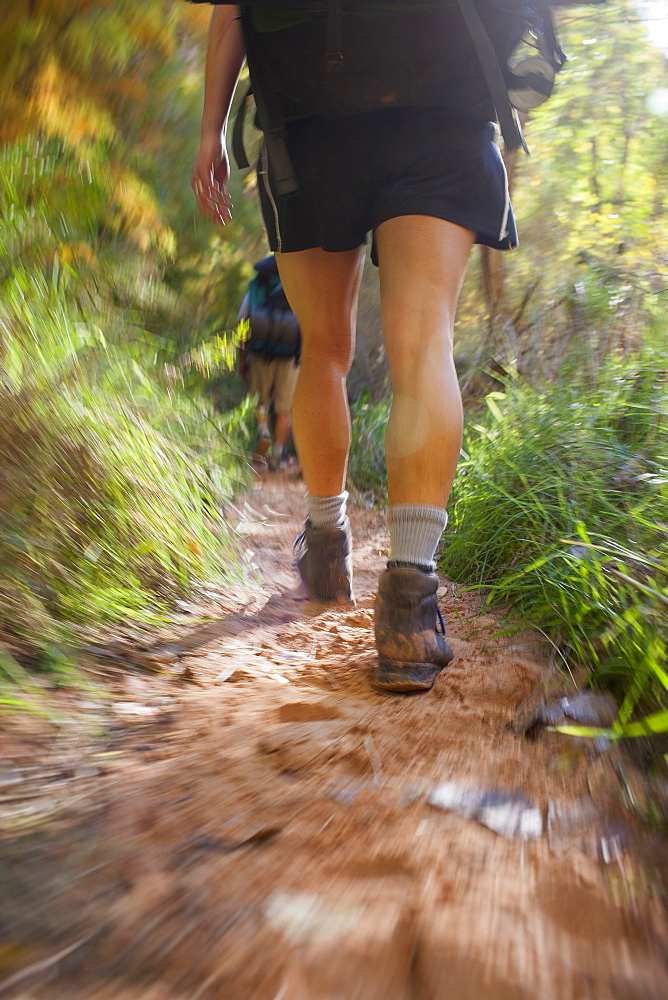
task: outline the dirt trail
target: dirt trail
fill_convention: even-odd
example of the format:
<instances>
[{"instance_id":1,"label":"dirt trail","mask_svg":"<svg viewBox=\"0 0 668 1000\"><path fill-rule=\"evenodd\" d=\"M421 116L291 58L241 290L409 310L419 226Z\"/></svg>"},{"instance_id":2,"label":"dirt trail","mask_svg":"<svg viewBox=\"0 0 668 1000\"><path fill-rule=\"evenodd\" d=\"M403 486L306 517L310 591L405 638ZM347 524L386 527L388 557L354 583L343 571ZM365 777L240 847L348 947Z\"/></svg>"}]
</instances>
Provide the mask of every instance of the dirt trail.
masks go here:
<instances>
[{"instance_id":1,"label":"dirt trail","mask_svg":"<svg viewBox=\"0 0 668 1000\"><path fill-rule=\"evenodd\" d=\"M43 732L6 729L2 800L12 814L12 788L34 787L34 813L22 837L4 822L0 963L0 995L28 1000L544 1000L659 1000L667 997L665 914L632 847L603 865L585 836L560 854L545 834L534 840L507 839L475 821L428 805L427 792L443 781L522 792L546 814L549 804L590 796L605 824L619 822L619 784L608 754L552 733L531 741L516 737L508 726L549 677L546 663L533 637L498 637L498 622L479 612L477 600L444 583L441 604L456 658L427 696L399 697L371 692L367 677L374 659L371 630L374 587L387 545L382 518L376 511L353 510L357 607L353 610L318 609L301 599L288 554L302 517L303 485L287 474L267 478L246 500L255 512L245 526L264 589L228 604L215 622L182 627L177 642L180 679L100 666L121 705L99 707L94 693L87 700L89 722L54 739Z\"/></svg>"}]
</instances>

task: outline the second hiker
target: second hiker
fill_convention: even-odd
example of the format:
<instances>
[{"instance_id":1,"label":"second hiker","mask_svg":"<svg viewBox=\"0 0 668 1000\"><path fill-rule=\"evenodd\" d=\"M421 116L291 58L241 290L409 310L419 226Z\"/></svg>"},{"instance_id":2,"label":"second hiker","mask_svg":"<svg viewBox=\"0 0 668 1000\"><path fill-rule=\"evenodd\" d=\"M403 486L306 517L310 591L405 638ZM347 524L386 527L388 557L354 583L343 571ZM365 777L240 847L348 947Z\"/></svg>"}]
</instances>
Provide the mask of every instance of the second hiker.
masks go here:
<instances>
[{"instance_id":1,"label":"second hiker","mask_svg":"<svg viewBox=\"0 0 668 1000\"><path fill-rule=\"evenodd\" d=\"M275 257L270 255L254 265L256 276L250 283L237 318L249 321L249 335L242 345L239 368L241 375L247 378L249 394L257 396L256 422L258 435L252 462L259 470L267 465L272 469L281 469L287 465L288 455L287 448L291 427L291 411L299 372L300 336L299 324L286 299L278 273ZM271 426L273 419L273 445Z\"/></svg>"}]
</instances>

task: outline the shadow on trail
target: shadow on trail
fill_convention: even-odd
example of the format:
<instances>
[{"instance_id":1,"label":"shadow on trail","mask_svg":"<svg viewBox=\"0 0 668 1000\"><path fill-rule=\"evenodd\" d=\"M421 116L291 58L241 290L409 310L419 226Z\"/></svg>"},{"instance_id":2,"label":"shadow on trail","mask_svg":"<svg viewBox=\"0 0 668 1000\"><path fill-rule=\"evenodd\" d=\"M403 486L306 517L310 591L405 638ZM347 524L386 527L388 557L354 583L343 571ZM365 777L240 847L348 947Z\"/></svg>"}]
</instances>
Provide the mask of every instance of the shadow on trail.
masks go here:
<instances>
[{"instance_id":1,"label":"shadow on trail","mask_svg":"<svg viewBox=\"0 0 668 1000\"><path fill-rule=\"evenodd\" d=\"M288 594L277 594L271 596L259 610L250 612L236 612L183 633L179 638L179 645L189 652L193 652L214 642L228 637L251 636L267 627L274 627L293 622L304 617L309 607L309 603L306 598L293 596Z\"/></svg>"}]
</instances>

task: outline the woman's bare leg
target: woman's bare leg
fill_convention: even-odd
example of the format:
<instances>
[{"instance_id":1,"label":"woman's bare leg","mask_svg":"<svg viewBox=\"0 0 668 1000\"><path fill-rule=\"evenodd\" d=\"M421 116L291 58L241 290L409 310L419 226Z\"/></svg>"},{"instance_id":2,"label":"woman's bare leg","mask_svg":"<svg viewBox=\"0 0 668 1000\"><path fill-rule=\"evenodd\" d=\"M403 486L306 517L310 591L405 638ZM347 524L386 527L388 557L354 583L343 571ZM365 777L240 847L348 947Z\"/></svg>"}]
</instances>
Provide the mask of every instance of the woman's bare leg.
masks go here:
<instances>
[{"instance_id":1,"label":"woman's bare leg","mask_svg":"<svg viewBox=\"0 0 668 1000\"><path fill-rule=\"evenodd\" d=\"M393 401L386 436L389 502L390 562L380 578L373 622L379 661L374 674L375 686L398 693L431 689L439 673L453 658L452 648L436 630L438 615L438 576L432 571L435 551L446 522L446 508L460 451L463 418L460 392L453 360L453 334L456 305L474 235L461 227L430 217L408 216L392 219L379 226L376 235L379 255L383 328L393 390Z\"/></svg>"},{"instance_id":2,"label":"woman's bare leg","mask_svg":"<svg viewBox=\"0 0 668 1000\"><path fill-rule=\"evenodd\" d=\"M386 438L386 450L390 505L420 504L446 508L460 452L463 417L461 399L453 358L453 334L456 305L473 241L473 233L440 219L424 216L403 216L384 222L376 232L380 269L381 303L385 344L393 390L393 400Z\"/></svg>"},{"instance_id":3,"label":"woman's bare leg","mask_svg":"<svg viewBox=\"0 0 668 1000\"><path fill-rule=\"evenodd\" d=\"M276 255L283 287L301 328L302 338L300 373L293 403L293 426L298 454L308 492L306 500L308 515L303 533L296 543L297 566L310 597L323 601L347 604L354 603L353 589L352 541L348 519L345 515L346 498L345 484L350 437L350 417L347 398L346 381L354 350L357 298L364 260L363 247L348 252L328 253L319 249Z\"/></svg>"},{"instance_id":4,"label":"woman's bare leg","mask_svg":"<svg viewBox=\"0 0 668 1000\"><path fill-rule=\"evenodd\" d=\"M360 247L353 251L332 253L318 249L276 254L280 277L290 305L298 319L302 334L300 373L292 409L293 433L304 478L309 494L320 497L336 496L344 491L350 436L350 420L346 388L346 380L354 351L357 298L364 262L364 248Z\"/></svg>"}]
</instances>

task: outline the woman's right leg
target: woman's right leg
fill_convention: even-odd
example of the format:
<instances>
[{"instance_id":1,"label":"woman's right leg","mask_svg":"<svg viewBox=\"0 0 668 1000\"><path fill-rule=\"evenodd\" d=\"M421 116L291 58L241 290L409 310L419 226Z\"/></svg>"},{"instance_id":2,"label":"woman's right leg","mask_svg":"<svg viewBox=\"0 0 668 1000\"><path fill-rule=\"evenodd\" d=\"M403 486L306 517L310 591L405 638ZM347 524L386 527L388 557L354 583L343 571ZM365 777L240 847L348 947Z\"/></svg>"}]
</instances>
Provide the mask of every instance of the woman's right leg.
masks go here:
<instances>
[{"instance_id":1,"label":"woman's right leg","mask_svg":"<svg viewBox=\"0 0 668 1000\"><path fill-rule=\"evenodd\" d=\"M276 253L280 277L288 300L299 322L302 336L300 373L292 409L293 430L300 463L309 494L316 497L332 497L344 491L350 436L350 419L347 400L346 381L354 350L357 298L364 262L364 247L332 254L318 248L292 253Z\"/></svg>"},{"instance_id":2,"label":"woman's right leg","mask_svg":"<svg viewBox=\"0 0 668 1000\"><path fill-rule=\"evenodd\" d=\"M293 423L296 446L307 490L307 519L305 529L296 546L298 568L310 596L321 600L348 603L353 601L350 527L345 512L346 499L345 484L350 437L350 417L347 398L346 381L354 350L357 298L364 262L364 251L362 246L353 251L330 253L317 249L276 255L281 280L289 302L299 322L302 335L300 374L293 403Z\"/></svg>"}]
</instances>

